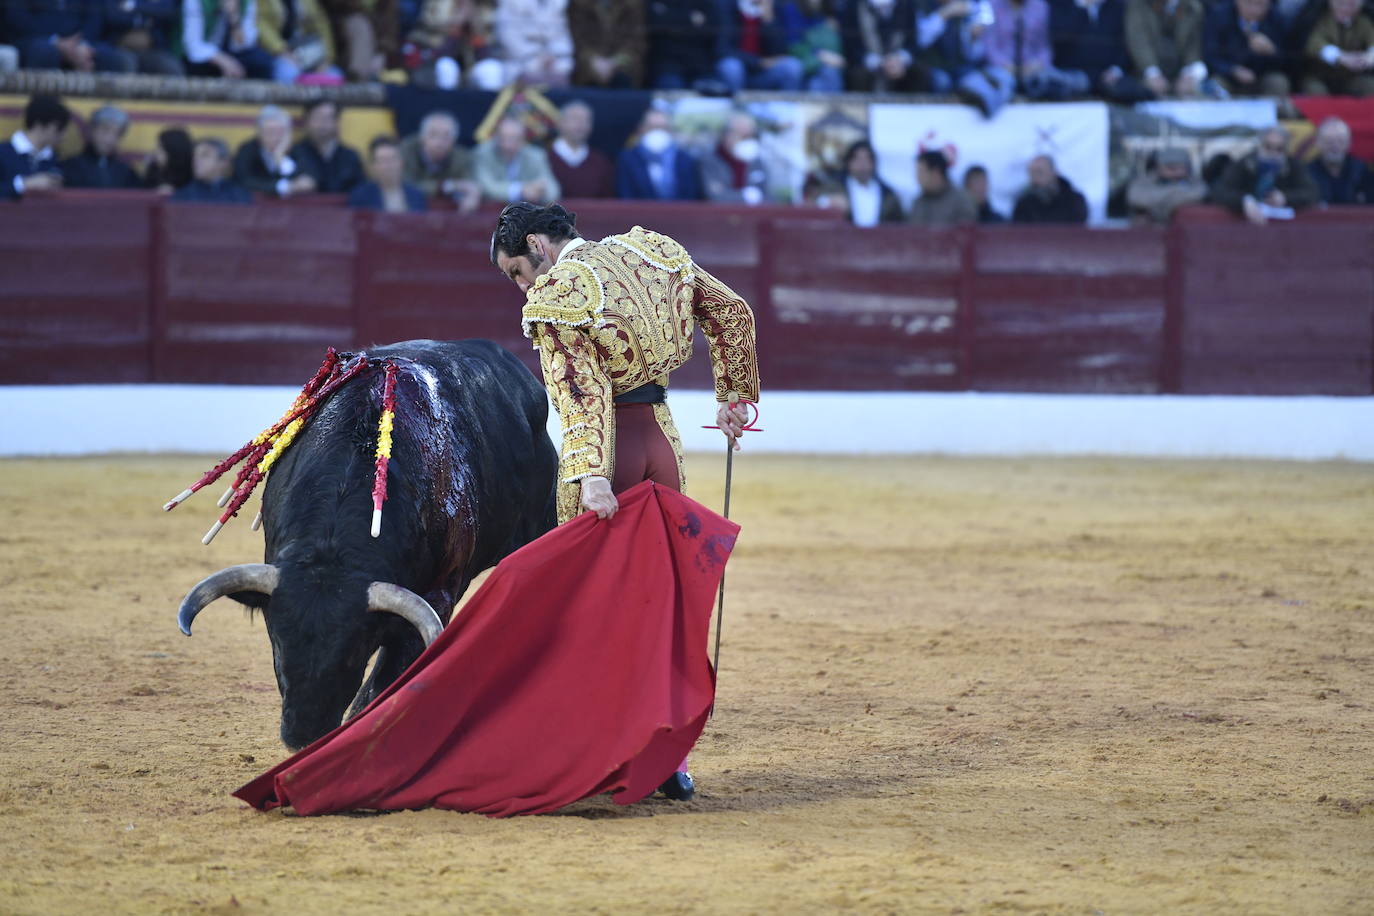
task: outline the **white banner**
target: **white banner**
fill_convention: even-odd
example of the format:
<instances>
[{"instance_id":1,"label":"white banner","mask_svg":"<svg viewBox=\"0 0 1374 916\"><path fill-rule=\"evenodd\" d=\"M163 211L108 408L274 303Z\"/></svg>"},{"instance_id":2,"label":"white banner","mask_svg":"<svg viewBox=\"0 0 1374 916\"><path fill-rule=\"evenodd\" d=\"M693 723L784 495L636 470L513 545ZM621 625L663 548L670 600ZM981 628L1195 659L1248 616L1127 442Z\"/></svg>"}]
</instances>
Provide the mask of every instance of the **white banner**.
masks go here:
<instances>
[{"instance_id":1,"label":"white banner","mask_svg":"<svg viewBox=\"0 0 1374 916\"><path fill-rule=\"evenodd\" d=\"M921 150L941 149L953 163L950 175L957 184L969 166L982 164L988 172L993 207L1009 218L1016 198L1028 183L1026 166L1033 157L1046 153L1054 158L1059 172L1087 198L1090 222L1101 222L1105 217L1108 188L1109 116L1105 103L1089 102L1057 104L1022 104L1006 106L990 120L971 107L959 105L877 104L870 107L870 132L878 157L879 174L908 204L919 194L915 176L915 157Z\"/></svg>"}]
</instances>

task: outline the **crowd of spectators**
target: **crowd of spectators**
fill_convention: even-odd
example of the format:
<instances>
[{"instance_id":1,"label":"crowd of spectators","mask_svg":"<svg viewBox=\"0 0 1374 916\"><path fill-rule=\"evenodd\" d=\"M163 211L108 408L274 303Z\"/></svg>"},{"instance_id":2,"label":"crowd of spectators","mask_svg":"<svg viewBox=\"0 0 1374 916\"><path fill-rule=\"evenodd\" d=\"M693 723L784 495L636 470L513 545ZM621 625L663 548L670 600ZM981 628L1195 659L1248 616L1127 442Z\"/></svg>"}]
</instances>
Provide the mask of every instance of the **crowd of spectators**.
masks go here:
<instances>
[{"instance_id":1,"label":"crowd of spectators","mask_svg":"<svg viewBox=\"0 0 1374 916\"><path fill-rule=\"evenodd\" d=\"M4 0L0 20L0 69L67 69L198 75L323 84L384 79L446 88L498 89L516 82L545 87L688 89L721 95L745 89L819 92L862 91L955 94L990 115L1016 95L1049 100L1094 96L1126 102L1168 96L1221 98L1234 95L1374 94L1374 0L1262 0Z\"/></svg>"},{"instance_id":2,"label":"crowd of spectators","mask_svg":"<svg viewBox=\"0 0 1374 916\"><path fill-rule=\"evenodd\" d=\"M438 110L424 118L417 133L403 139L379 136L368 146L368 162L339 140L340 105L324 98L310 102L301 113L301 136L294 137L292 115L274 104L260 109L254 136L233 151L215 136L193 139L182 129L164 129L140 176L118 153L130 116L111 104L95 110L88 120L84 149L76 156L59 161L54 153L71 121L70 111L54 96L35 95L25 107L24 126L0 146L0 199L49 194L65 188L156 189L177 201L229 203L317 194L344 195L349 206L393 212L425 211L436 199L461 211L519 200L549 202L563 197L706 201L750 205L764 202L771 183L754 116L737 108L728 115L713 147L695 153L680 141L665 104L648 108L636 133L614 161L589 145L595 114L585 102L571 100L560 110L556 135L548 147L531 141L523 121L511 113L501 119L488 139L469 150L458 144L459 124L452 114ZM1260 225L1317 204L1374 204L1374 171L1350 153L1351 130L1334 116L1321 123L1314 134L1315 157L1305 164L1292 156L1289 132L1279 125L1259 131L1252 151L1206 164L1207 182L1188 151L1178 146L1157 150L1125 193L1134 221L1166 223L1180 206L1209 201ZM944 151L913 152L912 166L919 193L905 210L899 195L879 177L875 149L867 139L850 145L838 175L811 176L803 204L843 212L856 227L907 222L929 226L1004 222L1082 224L1089 220L1086 197L1046 154L1028 157L1024 185L1007 215L991 204L988 171L975 163L956 182Z\"/></svg>"}]
</instances>

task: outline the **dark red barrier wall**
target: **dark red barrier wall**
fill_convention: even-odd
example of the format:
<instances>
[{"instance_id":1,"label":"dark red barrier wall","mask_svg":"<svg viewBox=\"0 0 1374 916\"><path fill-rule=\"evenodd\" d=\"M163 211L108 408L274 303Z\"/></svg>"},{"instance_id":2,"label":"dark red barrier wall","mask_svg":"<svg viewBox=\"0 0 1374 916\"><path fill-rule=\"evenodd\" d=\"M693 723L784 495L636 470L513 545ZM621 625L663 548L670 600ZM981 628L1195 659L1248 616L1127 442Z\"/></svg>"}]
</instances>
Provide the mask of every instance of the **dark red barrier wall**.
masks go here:
<instances>
[{"instance_id":1,"label":"dark red barrier wall","mask_svg":"<svg viewBox=\"0 0 1374 916\"><path fill-rule=\"evenodd\" d=\"M828 216L785 210L575 202L584 234L595 239L640 222L681 239L698 261L747 298L757 311L763 379L773 389L1370 394L1374 367L1374 208L1315 214L1290 225L1248 227L1215 210L1188 211L1172 228L1122 230L1005 226L934 231L899 226L860 231ZM517 323L521 294L487 263L493 213L392 216L321 206L204 207L167 205L137 194L40 202L0 208L0 383L159 382L299 383L317 365L325 346L354 347L413 337L489 337L536 365ZM674 383L703 388L710 379L704 348Z\"/></svg>"}]
</instances>

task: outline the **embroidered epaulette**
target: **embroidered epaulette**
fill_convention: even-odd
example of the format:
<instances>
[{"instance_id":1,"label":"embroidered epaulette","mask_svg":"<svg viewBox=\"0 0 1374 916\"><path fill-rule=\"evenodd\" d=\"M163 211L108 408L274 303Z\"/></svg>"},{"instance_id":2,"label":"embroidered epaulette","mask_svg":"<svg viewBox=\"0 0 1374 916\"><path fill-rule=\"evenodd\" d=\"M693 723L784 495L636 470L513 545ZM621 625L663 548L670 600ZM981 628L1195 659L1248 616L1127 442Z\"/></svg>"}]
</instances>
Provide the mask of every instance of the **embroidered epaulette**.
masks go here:
<instances>
[{"instance_id":1,"label":"embroidered epaulette","mask_svg":"<svg viewBox=\"0 0 1374 916\"><path fill-rule=\"evenodd\" d=\"M533 325L548 323L573 327L588 327L601 322L605 304L605 297L602 285L591 266L573 258L563 258L549 271L537 279L530 289L522 314L522 324L525 336L531 338Z\"/></svg>"},{"instance_id":2,"label":"embroidered epaulette","mask_svg":"<svg viewBox=\"0 0 1374 916\"><path fill-rule=\"evenodd\" d=\"M602 244L618 245L632 251L648 263L661 269L675 273L691 267L692 259L683 246L665 235L647 230L640 226L634 226L629 232L608 237L602 240Z\"/></svg>"}]
</instances>

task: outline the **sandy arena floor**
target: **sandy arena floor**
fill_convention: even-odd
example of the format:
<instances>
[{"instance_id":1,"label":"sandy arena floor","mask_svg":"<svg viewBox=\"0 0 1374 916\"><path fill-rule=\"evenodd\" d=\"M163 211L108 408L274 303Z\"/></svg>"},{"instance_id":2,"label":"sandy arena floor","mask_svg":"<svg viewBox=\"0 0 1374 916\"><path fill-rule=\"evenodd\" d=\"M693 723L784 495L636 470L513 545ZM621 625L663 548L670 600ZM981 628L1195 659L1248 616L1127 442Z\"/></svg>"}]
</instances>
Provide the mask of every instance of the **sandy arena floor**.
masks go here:
<instances>
[{"instance_id":1,"label":"sandy arena floor","mask_svg":"<svg viewBox=\"0 0 1374 916\"><path fill-rule=\"evenodd\" d=\"M175 605L193 582L224 565L261 559L260 539L241 518L207 549L198 540L213 519L213 495L202 494L169 516L158 508L210 462L186 457L0 462L0 606L8 635L0 644L4 738L0 745L0 913L215 913L730 912L1371 913L1374 894L1374 468L1356 465L1096 460L790 459L745 454L737 465L735 515L745 528L730 574L718 713L693 759L701 790L693 804L650 801L624 809L593 799L557 815L499 821L438 811L312 819L250 811L227 793L278 759L278 702L264 629L227 601L204 613L190 641L175 628ZM693 496L719 505L721 458L692 459Z\"/></svg>"}]
</instances>

